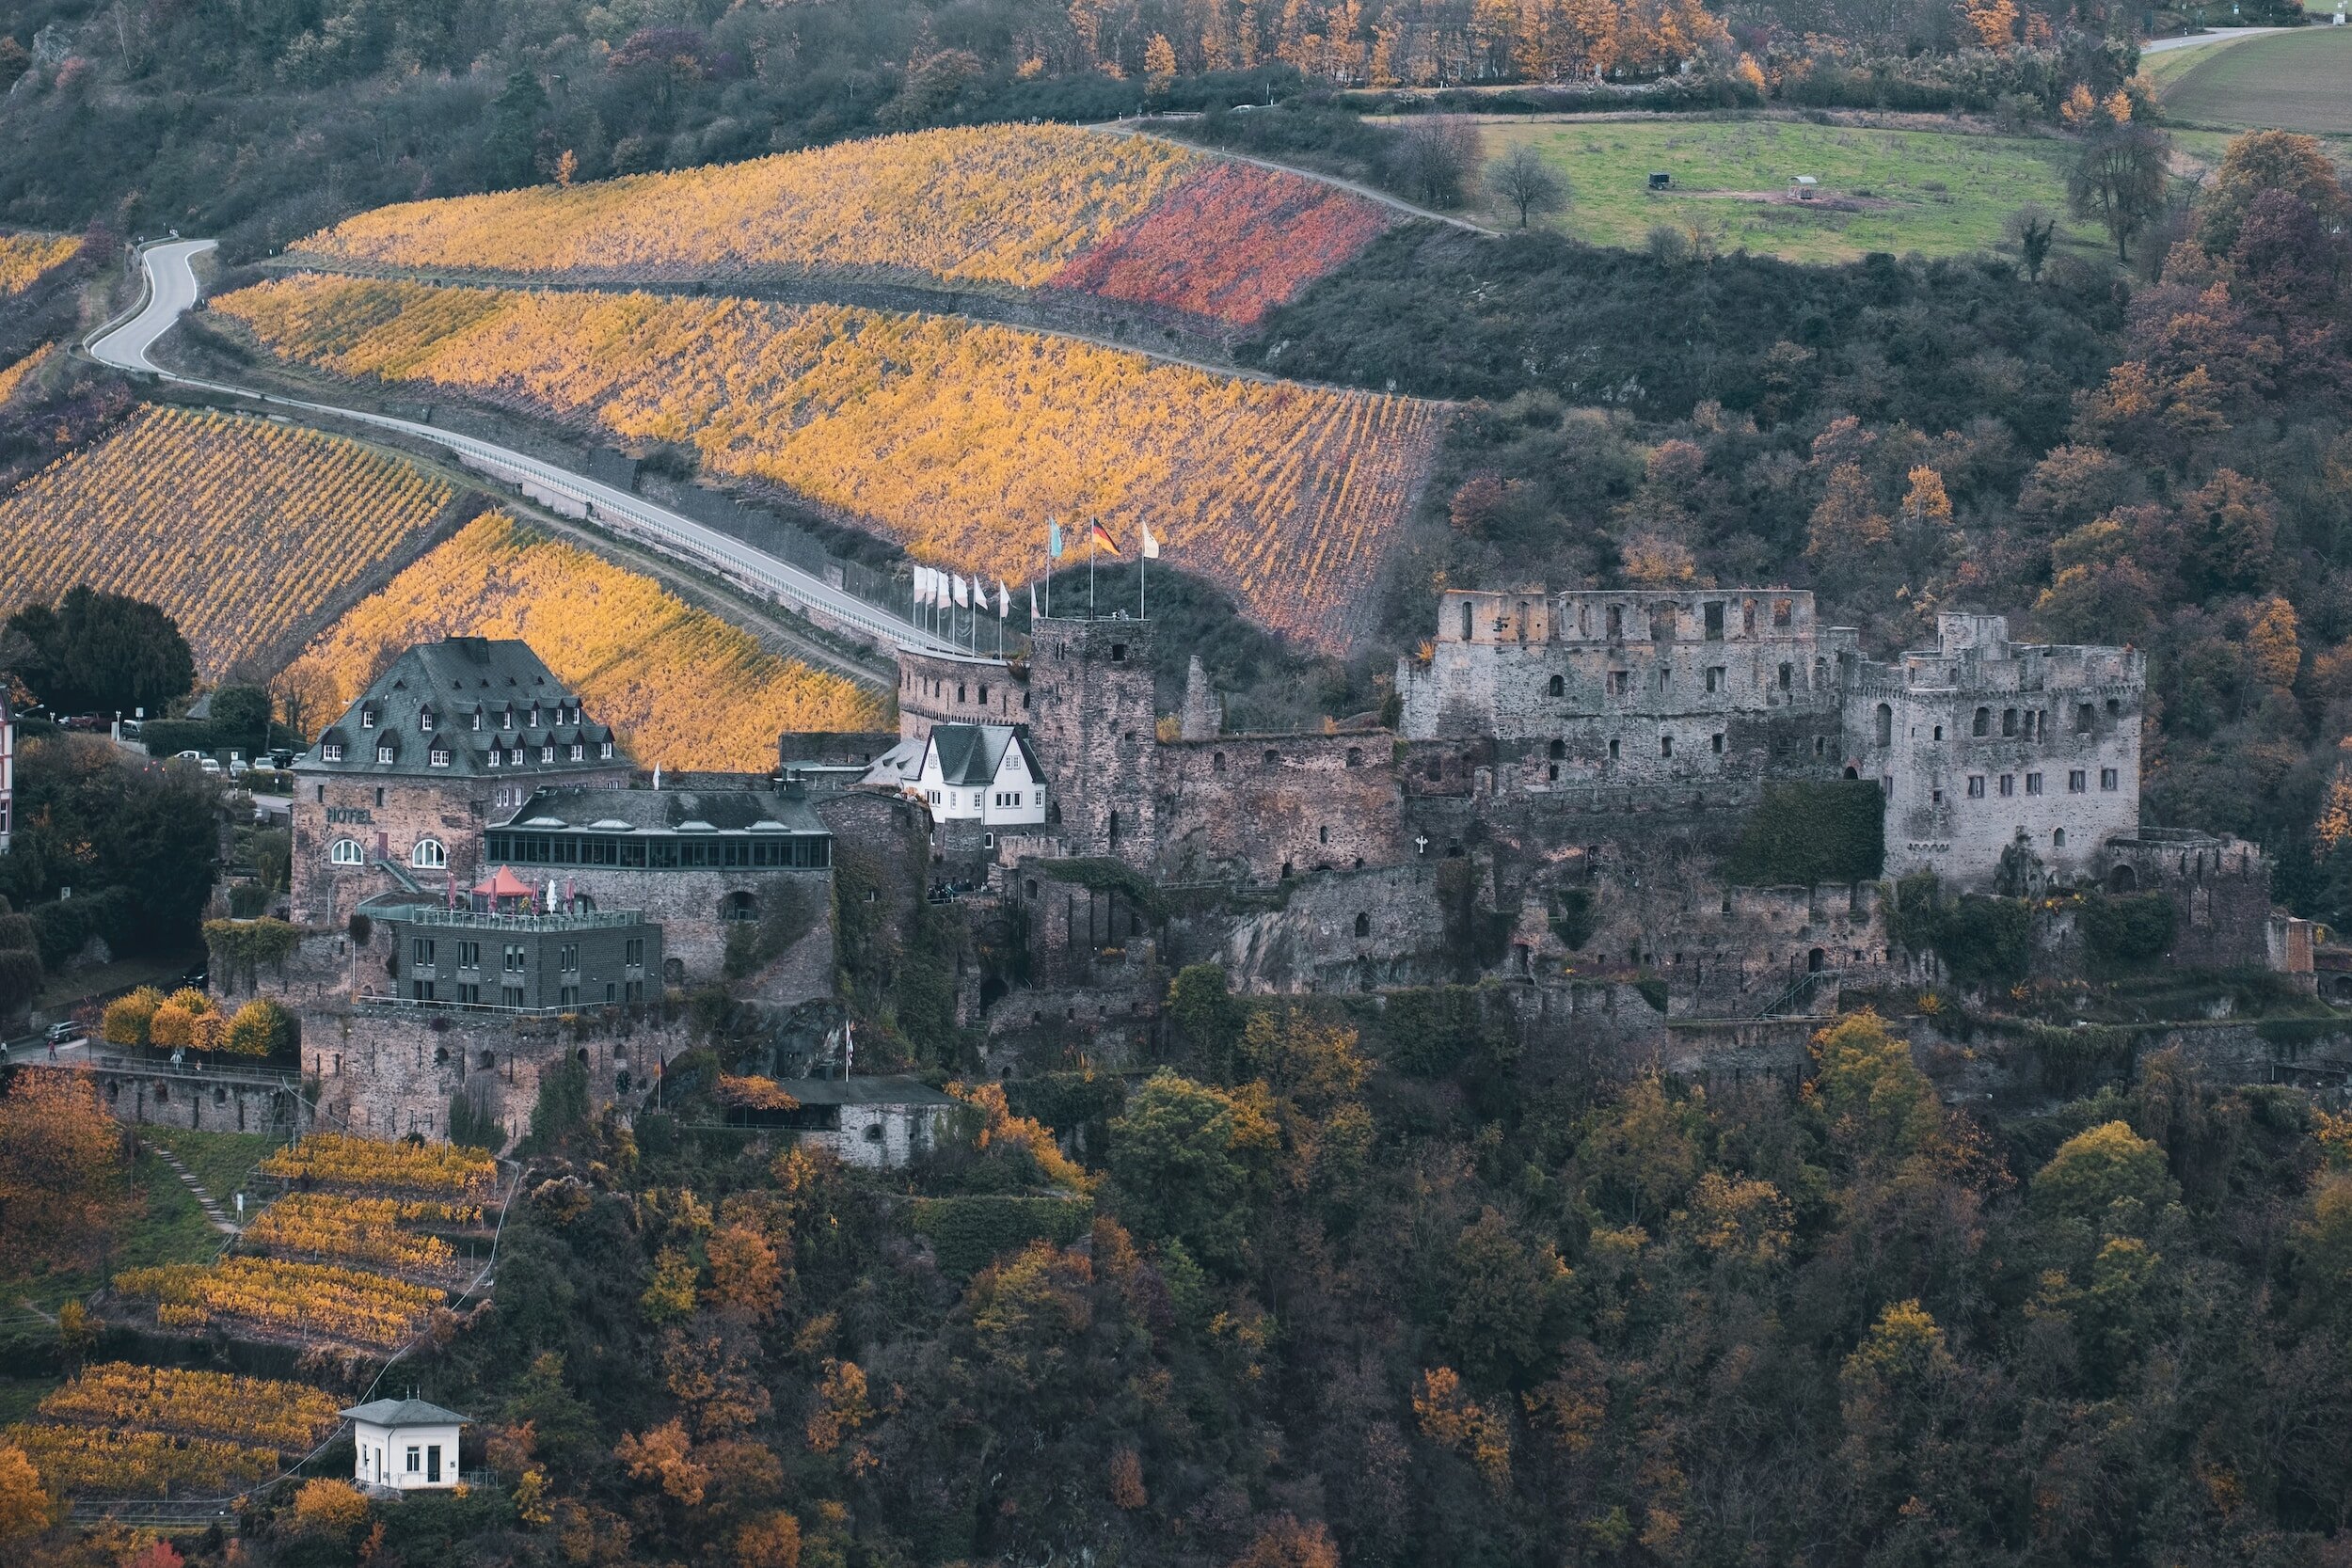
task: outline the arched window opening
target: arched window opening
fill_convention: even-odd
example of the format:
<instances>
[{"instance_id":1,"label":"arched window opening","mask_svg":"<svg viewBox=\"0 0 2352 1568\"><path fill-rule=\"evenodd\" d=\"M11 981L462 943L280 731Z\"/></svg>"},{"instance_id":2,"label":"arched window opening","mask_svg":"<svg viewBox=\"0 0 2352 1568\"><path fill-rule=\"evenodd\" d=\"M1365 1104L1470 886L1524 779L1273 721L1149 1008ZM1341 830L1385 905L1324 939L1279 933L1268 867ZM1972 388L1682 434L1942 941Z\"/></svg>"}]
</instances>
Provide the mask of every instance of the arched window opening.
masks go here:
<instances>
[{"instance_id":1,"label":"arched window opening","mask_svg":"<svg viewBox=\"0 0 2352 1568\"><path fill-rule=\"evenodd\" d=\"M1548 689L1550 696L1559 698L1565 694L1565 686L1564 677L1558 674L1554 674L1549 678Z\"/></svg>"},{"instance_id":2,"label":"arched window opening","mask_svg":"<svg viewBox=\"0 0 2352 1568\"><path fill-rule=\"evenodd\" d=\"M417 840L410 856L412 867L422 869L443 869L447 863L446 847L439 840L429 838Z\"/></svg>"},{"instance_id":3,"label":"arched window opening","mask_svg":"<svg viewBox=\"0 0 2352 1568\"><path fill-rule=\"evenodd\" d=\"M1892 737L1893 711L1890 705L1883 703L1877 705L1875 716L1876 728L1875 740L1878 747L1891 746Z\"/></svg>"},{"instance_id":4,"label":"arched window opening","mask_svg":"<svg viewBox=\"0 0 2352 1568\"><path fill-rule=\"evenodd\" d=\"M738 890L727 895L720 901L719 917L723 922L740 923L755 922L761 917L758 899L750 892Z\"/></svg>"},{"instance_id":5,"label":"arched window opening","mask_svg":"<svg viewBox=\"0 0 2352 1568\"><path fill-rule=\"evenodd\" d=\"M1355 918L1354 926L1356 937L1359 939L1368 938L1371 933L1371 924L1368 912L1359 912Z\"/></svg>"},{"instance_id":6,"label":"arched window opening","mask_svg":"<svg viewBox=\"0 0 2352 1568\"><path fill-rule=\"evenodd\" d=\"M1972 735L1979 738L1989 735L1990 716L1991 710L1987 707L1979 706L1975 710L1972 728Z\"/></svg>"},{"instance_id":7,"label":"arched window opening","mask_svg":"<svg viewBox=\"0 0 2352 1568\"><path fill-rule=\"evenodd\" d=\"M331 847L330 856L331 863L338 865L359 865L365 863L364 848L357 839L343 838L335 841Z\"/></svg>"}]
</instances>

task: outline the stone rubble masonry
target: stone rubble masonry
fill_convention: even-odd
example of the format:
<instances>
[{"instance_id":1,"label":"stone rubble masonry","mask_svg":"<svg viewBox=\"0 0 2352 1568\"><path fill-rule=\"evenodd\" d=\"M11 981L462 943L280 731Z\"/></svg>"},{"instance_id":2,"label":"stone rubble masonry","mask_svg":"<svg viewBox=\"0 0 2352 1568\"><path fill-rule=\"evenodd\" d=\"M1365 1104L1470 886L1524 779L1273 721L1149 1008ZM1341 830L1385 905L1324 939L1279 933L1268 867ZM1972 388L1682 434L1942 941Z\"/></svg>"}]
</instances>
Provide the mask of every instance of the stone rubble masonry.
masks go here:
<instances>
[{"instance_id":1,"label":"stone rubble masonry","mask_svg":"<svg viewBox=\"0 0 2352 1568\"><path fill-rule=\"evenodd\" d=\"M1850 673L1845 738L1851 776L1879 780L1886 793L1886 872L1891 878L1928 869L1961 886L1988 884L2011 845L2025 843L2047 871L2066 880L2105 875L2111 863L2110 839L2131 840L2139 826L2140 733L2146 656L2130 649L2012 644L2003 616L1941 615L1937 648L1906 654L1894 664L1862 663Z\"/></svg>"},{"instance_id":2,"label":"stone rubble masonry","mask_svg":"<svg viewBox=\"0 0 2352 1568\"><path fill-rule=\"evenodd\" d=\"M1145 871L1155 866L1159 843L1154 779L1157 748L1153 679L1154 625L1150 621L1042 619L1033 632L1029 686L1031 742L1048 780L1049 818L1077 856L1116 858Z\"/></svg>"},{"instance_id":3,"label":"stone rubble masonry","mask_svg":"<svg viewBox=\"0 0 2352 1568\"><path fill-rule=\"evenodd\" d=\"M986 657L936 655L902 649L898 653L898 739L927 740L935 723L1021 724L1031 721L1031 700L1026 669ZM1040 622L1039 631L1055 623ZM805 760L788 753L787 760Z\"/></svg>"},{"instance_id":4,"label":"stone rubble masonry","mask_svg":"<svg viewBox=\"0 0 2352 1568\"><path fill-rule=\"evenodd\" d=\"M1157 874L1176 883L1221 879L1271 884L1308 871L1398 864L1412 856L1402 835L1404 799L1394 764L1395 742L1389 731L1374 730L1328 734L1240 735L1163 743L1155 747L1160 839Z\"/></svg>"}]
</instances>

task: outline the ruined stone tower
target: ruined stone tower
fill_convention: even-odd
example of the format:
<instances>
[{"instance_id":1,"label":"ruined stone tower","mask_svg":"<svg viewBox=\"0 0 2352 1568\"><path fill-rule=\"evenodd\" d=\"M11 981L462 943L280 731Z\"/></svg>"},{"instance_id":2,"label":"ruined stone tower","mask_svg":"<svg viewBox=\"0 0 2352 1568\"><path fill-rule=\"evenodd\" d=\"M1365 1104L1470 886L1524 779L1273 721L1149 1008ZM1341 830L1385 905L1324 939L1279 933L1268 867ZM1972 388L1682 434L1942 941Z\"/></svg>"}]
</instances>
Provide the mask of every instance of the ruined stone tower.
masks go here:
<instances>
[{"instance_id":1,"label":"ruined stone tower","mask_svg":"<svg viewBox=\"0 0 2352 1568\"><path fill-rule=\"evenodd\" d=\"M1032 739L1049 784L1057 821L1049 821L1078 856L1112 856L1141 867L1153 863L1157 844L1153 788L1155 724L1152 623L1136 619L1045 619L1033 628L1030 673Z\"/></svg>"},{"instance_id":2,"label":"ruined stone tower","mask_svg":"<svg viewBox=\"0 0 2352 1568\"><path fill-rule=\"evenodd\" d=\"M1189 660L1180 723L1180 737L1186 741L1214 739L1222 730L1221 702L1212 688L1202 660L1196 653Z\"/></svg>"}]
</instances>

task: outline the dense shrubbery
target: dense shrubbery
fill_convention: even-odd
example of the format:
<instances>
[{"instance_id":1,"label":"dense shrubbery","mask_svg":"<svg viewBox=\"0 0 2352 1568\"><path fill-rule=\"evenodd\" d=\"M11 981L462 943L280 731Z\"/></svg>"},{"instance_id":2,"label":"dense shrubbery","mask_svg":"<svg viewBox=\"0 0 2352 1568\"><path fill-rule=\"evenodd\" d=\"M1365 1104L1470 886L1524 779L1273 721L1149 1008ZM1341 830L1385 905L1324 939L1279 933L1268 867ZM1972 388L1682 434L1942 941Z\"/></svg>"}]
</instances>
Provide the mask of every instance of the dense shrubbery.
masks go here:
<instances>
[{"instance_id":1,"label":"dense shrubbery","mask_svg":"<svg viewBox=\"0 0 2352 1568\"><path fill-rule=\"evenodd\" d=\"M1735 883L1752 886L1801 886L1877 879L1883 865L1883 800L1876 782L1845 780L1768 785L1759 804L1747 816L1740 841L1725 865L1725 875Z\"/></svg>"},{"instance_id":2,"label":"dense shrubbery","mask_svg":"<svg viewBox=\"0 0 2352 1568\"><path fill-rule=\"evenodd\" d=\"M60 736L26 747L18 762L15 833L11 854L0 858L0 892L30 917L43 961L55 967L98 936L118 950L169 954L193 946L214 876L216 806L212 786L183 770L133 767L104 739Z\"/></svg>"}]
</instances>

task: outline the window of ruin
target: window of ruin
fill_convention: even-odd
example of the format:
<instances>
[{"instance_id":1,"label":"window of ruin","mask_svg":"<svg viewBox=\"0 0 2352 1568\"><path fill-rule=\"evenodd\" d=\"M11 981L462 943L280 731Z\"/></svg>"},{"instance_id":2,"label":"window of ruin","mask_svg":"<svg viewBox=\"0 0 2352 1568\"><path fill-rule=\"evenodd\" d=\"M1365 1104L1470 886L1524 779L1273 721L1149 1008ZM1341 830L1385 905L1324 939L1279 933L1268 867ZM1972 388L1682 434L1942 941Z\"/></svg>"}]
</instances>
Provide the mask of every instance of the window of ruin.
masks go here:
<instances>
[{"instance_id":1,"label":"window of ruin","mask_svg":"<svg viewBox=\"0 0 2352 1568\"><path fill-rule=\"evenodd\" d=\"M1793 615L1792 602L1786 599L1774 601L1772 610L1772 623L1775 628L1787 628L1792 625Z\"/></svg>"},{"instance_id":2,"label":"window of ruin","mask_svg":"<svg viewBox=\"0 0 2352 1568\"><path fill-rule=\"evenodd\" d=\"M1549 745L1549 756L1553 760L1564 760L1565 755L1565 745L1564 740L1554 739Z\"/></svg>"},{"instance_id":3,"label":"window of ruin","mask_svg":"<svg viewBox=\"0 0 2352 1568\"><path fill-rule=\"evenodd\" d=\"M1814 752L1817 757L1825 755L1826 743L1825 737L1817 736L1814 741Z\"/></svg>"},{"instance_id":4,"label":"window of ruin","mask_svg":"<svg viewBox=\"0 0 2352 1568\"><path fill-rule=\"evenodd\" d=\"M2108 698L2106 704L2106 713L2110 719L2120 716L2120 700L2113 698Z\"/></svg>"},{"instance_id":5,"label":"window of ruin","mask_svg":"<svg viewBox=\"0 0 2352 1568\"><path fill-rule=\"evenodd\" d=\"M1714 754L1723 754L1724 747L1724 735L1719 731L1710 736L1711 750Z\"/></svg>"},{"instance_id":6,"label":"window of ruin","mask_svg":"<svg viewBox=\"0 0 2352 1568\"><path fill-rule=\"evenodd\" d=\"M1614 762L1620 758L1620 740L1613 737L1608 743L1610 759Z\"/></svg>"},{"instance_id":7,"label":"window of ruin","mask_svg":"<svg viewBox=\"0 0 2352 1568\"><path fill-rule=\"evenodd\" d=\"M1612 605L1606 609L1606 636L1613 641L1622 637L1622 607Z\"/></svg>"},{"instance_id":8,"label":"window of ruin","mask_svg":"<svg viewBox=\"0 0 2352 1568\"><path fill-rule=\"evenodd\" d=\"M1662 758L1671 758L1673 754L1673 738L1669 736L1661 736L1660 740L1660 753Z\"/></svg>"},{"instance_id":9,"label":"window of ruin","mask_svg":"<svg viewBox=\"0 0 2352 1568\"><path fill-rule=\"evenodd\" d=\"M1724 606L1720 603L1708 603L1703 607L1704 640L1711 641L1723 641L1724 627Z\"/></svg>"},{"instance_id":10,"label":"window of ruin","mask_svg":"<svg viewBox=\"0 0 2352 1568\"><path fill-rule=\"evenodd\" d=\"M1127 649L1124 643L1113 643L1110 655L1111 661L1118 662L1124 660Z\"/></svg>"},{"instance_id":11,"label":"window of ruin","mask_svg":"<svg viewBox=\"0 0 2352 1568\"><path fill-rule=\"evenodd\" d=\"M2068 793L2079 794L2087 792L2087 769L2072 769L2068 775Z\"/></svg>"},{"instance_id":12,"label":"window of ruin","mask_svg":"<svg viewBox=\"0 0 2352 1568\"><path fill-rule=\"evenodd\" d=\"M1649 623L1650 639L1654 641L1672 641L1677 632L1677 611L1675 607L1668 605L1653 607L1650 612Z\"/></svg>"},{"instance_id":13,"label":"window of ruin","mask_svg":"<svg viewBox=\"0 0 2352 1568\"><path fill-rule=\"evenodd\" d=\"M1939 724L1933 727L1932 737L1935 741L1942 741L1944 737L1944 727Z\"/></svg>"},{"instance_id":14,"label":"window of ruin","mask_svg":"<svg viewBox=\"0 0 2352 1568\"><path fill-rule=\"evenodd\" d=\"M1939 788L1931 790L1931 803L1940 807L1944 802L1944 792Z\"/></svg>"},{"instance_id":15,"label":"window of ruin","mask_svg":"<svg viewBox=\"0 0 2352 1568\"><path fill-rule=\"evenodd\" d=\"M2066 833L2064 829L2060 828L2053 830L2052 838L2053 848L2061 848L2065 847L2066 841Z\"/></svg>"},{"instance_id":16,"label":"window of ruin","mask_svg":"<svg viewBox=\"0 0 2352 1568\"><path fill-rule=\"evenodd\" d=\"M1716 692L1727 677L1727 667L1708 667L1705 673L1705 690L1709 693Z\"/></svg>"},{"instance_id":17,"label":"window of ruin","mask_svg":"<svg viewBox=\"0 0 2352 1568\"><path fill-rule=\"evenodd\" d=\"M1973 736L1983 737L1989 734L1990 711L1989 707L1980 706L1975 710L1972 730Z\"/></svg>"},{"instance_id":18,"label":"window of ruin","mask_svg":"<svg viewBox=\"0 0 2352 1568\"><path fill-rule=\"evenodd\" d=\"M1108 814L1107 826L1107 836L1109 844L1115 847L1118 843L1120 829L1120 815L1116 810Z\"/></svg>"},{"instance_id":19,"label":"window of ruin","mask_svg":"<svg viewBox=\"0 0 2352 1568\"><path fill-rule=\"evenodd\" d=\"M982 685L977 688L977 699L978 705L985 707L989 701L989 689L986 685Z\"/></svg>"},{"instance_id":20,"label":"window of ruin","mask_svg":"<svg viewBox=\"0 0 2352 1568\"><path fill-rule=\"evenodd\" d=\"M1857 781L1859 777L1858 768L1851 764L1845 767L1842 776L1846 781Z\"/></svg>"},{"instance_id":21,"label":"window of ruin","mask_svg":"<svg viewBox=\"0 0 2352 1568\"><path fill-rule=\"evenodd\" d=\"M1292 863L1285 861L1281 865L1279 875L1280 879L1290 879L1293 875L1293 869Z\"/></svg>"},{"instance_id":22,"label":"window of ruin","mask_svg":"<svg viewBox=\"0 0 2352 1568\"><path fill-rule=\"evenodd\" d=\"M1882 702L1875 708L1875 744L1881 747L1890 746L1892 741L1893 712L1890 705Z\"/></svg>"},{"instance_id":23,"label":"window of ruin","mask_svg":"<svg viewBox=\"0 0 2352 1568\"><path fill-rule=\"evenodd\" d=\"M2043 792L2043 774L2037 772L2030 772L2026 775L2026 793L2030 796L2038 796Z\"/></svg>"},{"instance_id":24,"label":"window of ruin","mask_svg":"<svg viewBox=\"0 0 2352 1568\"><path fill-rule=\"evenodd\" d=\"M1443 774L1443 762L1441 757L1433 756L1426 765L1426 777L1433 782L1441 781Z\"/></svg>"},{"instance_id":25,"label":"window of ruin","mask_svg":"<svg viewBox=\"0 0 2352 1568\"><path fill-rule=\"evenodd\" d=\"M1777 679L1779 689L1785 692L1793 689L1793 665L1785 662L1778 665Z\"/></svg>"},{"instance_id":26,"label":"window of ruin","mask_svg":"<svg viewBox=\"0 0 2352 1568\"><path fill-rule=\"evenodd\" d=\"M1352 768L1362 766L1363 760L1363 752L1360 747L1349 747L1345 754L1345 767Z\"/></svg>"},{"instance_id":27,"label":"window of ruin","mask_svg":"<svg viewBox=\"0 0 2352 1568\"><path fill-rule=\"evenodd\" d=\"M1891 775L1881 775L1880 782L1883 798L1891 799L1893 792L1893 779Z\"/></svg>"},{"instance_id":28,"label":"window of ruin","mask_svg":"<svg viewBox=\"0 0 2352 1568\"><path fill-rule=\"evenodd\" d=\"M2004 774L1999 777L1999 795L2005 798L2013 796L2015 792L2015 776L2011 774Z\"/></svg>"},{"instance_id":29,"label":"window of ruin","mask_svg":"<svg viewBox=\"0 0 2352 1568\"><path fill-rule=\"evenodd\" d=\"M1274 768L1279 765L1279 757L1277 752L1269 750L1263 752L1263 765L1267 768Z\"/></svg>"},{"instance_id":30,"label":"window of ruin","mask_svg":"<svg viewBox=\"0 0 2352 1568\"><path fill-rule=\"evenodd\" d=\"M1609 672L1610 691L1613 695L1625 695L1629 689L1629 671L1617 670Z\"/></svg>"},{"instance_id":31,"label":"window of ruin","mask_svg":"<svg viewBox=\"0 0 2352 1568\"><path fill-rule=\"evenodd\" d=\"M2012 707L2003 710L2001 724L2001 732L2004 736L2015 736L2018 733L2018 711Z\"/></svg>"},{"instance_id":32,"label":"window of ruin","mask_svg":"<svg viewBox=\"0 0 2352 1568\"><path fill-rule=\"evenodd\" d=\"M1466 601L1461 605L1460 615L1460 640L1468 641L1473 639L1473 623L1474 610L1470 602Z\"/></svg>"},{"instance_id":33,"label":"window of ruin","mask_svg":"<svg viewBox=\"0 0 2352 1568\"><path fill-rule=\"evenodd\" d=\"M1967 780L1966 793L1969 798L1976 799L1983 798L1985 794L1985 777L1980 775L1970 775Z\"/></svg>"},{"instance_id":34,"label":"window of ruin","mask_svg":"<svg viewBox=\"0 0 2352 1568\"><path fill-rule=\"evenodd\" d=\"M1223 752L1212 752L1211 764L1213 772L1219 773L1225 772L1226 761Z\"/></svg>"},{"instance_id":35,"label":"window of ruin","mask_svg":"<svg viewBox=\"0 0 2352 1568\"><path fill-rule=\"evenodd\" d=\"M2119 787L2119 774L2116 768L2102 768L2101 773L2101 791L2113 791Z\"/></svg>"},{"instance_id":36,"label":"window of ruin","mask_svg":"<svg viewBox=\"0 0 2352 1568\"><path fill-rule=\"evenodd\" d=\"M1359 912L1355 918L1354 927L1356 936L1360 939L1369 937L1371 929L1371 924L1368 912Z\"/></svg>"},{"instance_id":37,"label":"window of ruin","mask_svg":"<svg viewBox=\"0 0 2352 1568\"><path fill-rule=\"evenodd\" d=\"M1549 679L1548 689L1549 696L1558 697L1565 695L1565 686L1564 677L1558 674L1554 674Z\"/></svg>"},{"instance_id":38,"label":"window of ruin","mask_svg":"<svg viewBox=\"0 0 2352 1568\"><path fill-rule=\"evenodd\" d=\"M1559 765L1555 763L1547 764L1547 782L1556 783L1559 778Z\"/></svg>"}]
</instances>

